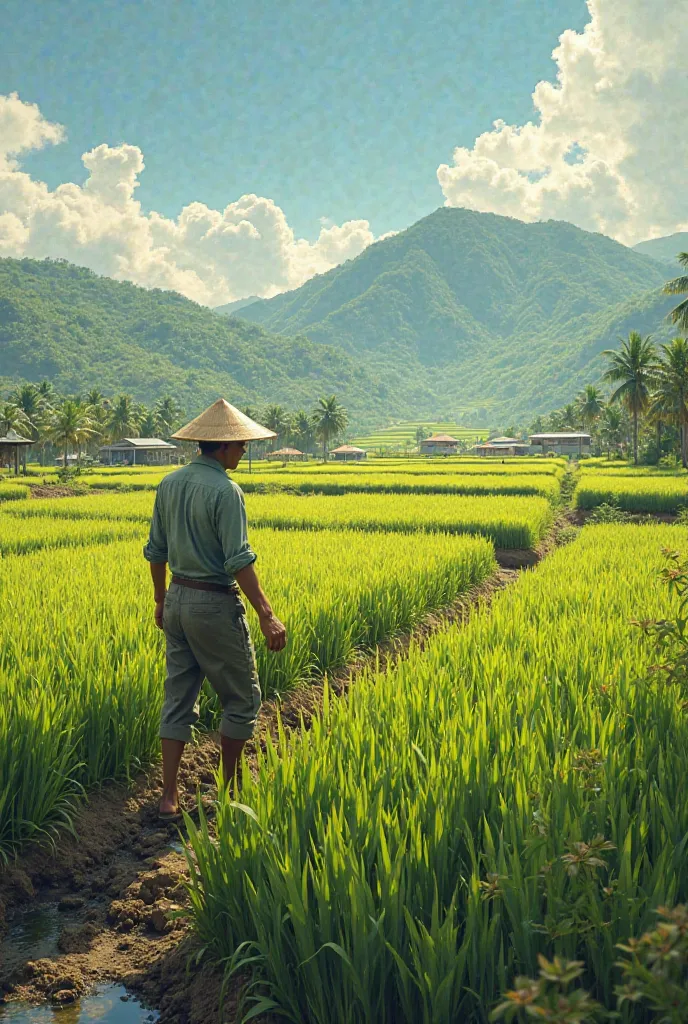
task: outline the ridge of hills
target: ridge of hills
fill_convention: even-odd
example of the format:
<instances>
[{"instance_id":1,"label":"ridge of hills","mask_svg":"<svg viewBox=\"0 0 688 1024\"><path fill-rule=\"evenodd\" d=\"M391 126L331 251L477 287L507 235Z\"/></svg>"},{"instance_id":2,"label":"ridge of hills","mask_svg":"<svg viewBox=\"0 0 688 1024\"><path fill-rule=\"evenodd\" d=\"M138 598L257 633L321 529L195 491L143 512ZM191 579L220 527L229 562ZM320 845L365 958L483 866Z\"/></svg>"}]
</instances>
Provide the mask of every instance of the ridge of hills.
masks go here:
<instances>
[{"instance_id":1,"label":"ridge of hills","mask_svg":"<svg viewBox=\"0 0 688 1024\"><path fill-rule=\"evenodd\" d=\"M605 363L600 353L634 328L653 335L657 341L669 340L673 331L665 318L673 299L660 293L671 272L664 264L606 237L557 221L530 223L464 209L441 208L404 231L372 245L356 258L308 281L298 289L243 307L237 316L281 333L303 332L313 341L355 355L383 377L390 366L404 366L420 387L425 383L437 396L439 409L462 414L464 421L485 422L486 416L504 421L546 411L568 400L579 387L600 377Z\"/></svg>"},{"instance_id":2,"label":"ridge of hills","mask_svg":"<svg viewBox=\"0 0 688 1024\"><path fill-rule=\"evenodd\" d=\"M108 394L124 391L148 405L163 394L173 394L191 416L222 394L238 405L274 403L310 409L321 395L335 393L349 412L351 432L410 417L450 420L469 426L518 422L566 403L585 384L599 379L606 363L600 353L634 328L663 342L674 333L665 316L676 300L660 292L672 269L658 260L564 222L524 223L514 219L443 207L405 231L374 244L355 259L311 280L292 292L244 305L230 304L239 315L224 315L171 292L115 281L61 260L0 259L0 386L49 378L61 392L74 393L96 385Z\"/></svg>"},{"instance_id":3,"label":"ridge of hills","mask_svg":"<svg viewBox=\"0 0 688 1024\"><path fill-rule=\"evenodd\" d=\"M274 403L310 410L321 395L336 393L348 410L353 424L364 428L377 425L379 417L401 416L408 408L409 395L384 383L385 401L377 408L379 382L374 374L345 352L309 341L303 334L284 338L247 322L223 317L171 291L142 289L130 283L112 280L61 260L1 259L0 264L0 386L8 387L17 382L50 379L61 393L74 393L96 386L109 395L124 391L148 405L161 395L173 394L189 415L196 414L222 394L237 405Z\"/></svg>"},{"instance_id":4,"label":"ridge of hills","mask_svg":"<svg viewBox=\"0 0 688 1024\"><path fill-rule=\"evenodd\" d=\"M674 268L681 267L677 260L678 253L688 251L688 231L684 231L665 236L646 240L636 244L631 248L635 251L671 265L677 277L680 271Z\"/></svg>"}]
</instances>

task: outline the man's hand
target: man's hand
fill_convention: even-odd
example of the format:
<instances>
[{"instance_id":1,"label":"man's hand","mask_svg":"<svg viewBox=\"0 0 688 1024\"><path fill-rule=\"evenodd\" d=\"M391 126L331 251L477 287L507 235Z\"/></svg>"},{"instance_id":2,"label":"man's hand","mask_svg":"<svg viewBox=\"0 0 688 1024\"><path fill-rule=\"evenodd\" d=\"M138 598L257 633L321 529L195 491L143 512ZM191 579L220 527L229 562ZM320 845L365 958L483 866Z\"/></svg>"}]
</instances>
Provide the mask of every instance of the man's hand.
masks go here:
<instances>
[{"instance_id":1,"label":"man's hand","mask_svg":"<svg viewBox=\"0 0 688 1024\"><path fill-rule=\"evenodd\" d=\"M155 602L155 606L154 617L156 626L160 629L163 629L163 619L164 603L164 599L159 601L157 599Z\"/></svg>"},{"instance_id":2,"label":"man's hand","mask_svg":"<svg viewBox=\"0 0 688 1024\"><path fill-rule=\"evenodd\" d=\"M270 651L281 651L285 647L287 640L287 635L285 626L272 612L259 615L259 621L261 630L266 640L267 646Z\"/></svg>"}]
</instances>

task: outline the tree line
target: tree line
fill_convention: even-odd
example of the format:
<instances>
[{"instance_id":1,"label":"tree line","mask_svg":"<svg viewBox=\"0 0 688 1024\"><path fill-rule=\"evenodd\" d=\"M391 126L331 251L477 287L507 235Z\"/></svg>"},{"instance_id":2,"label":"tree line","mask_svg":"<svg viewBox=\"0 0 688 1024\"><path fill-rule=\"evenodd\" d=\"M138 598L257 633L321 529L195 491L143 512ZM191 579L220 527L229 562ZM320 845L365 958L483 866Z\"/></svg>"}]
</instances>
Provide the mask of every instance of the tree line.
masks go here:
<instances>
[{"instance_id":1,"label":"tree line","mask_svg":"<svg viewBox=\"0 0 688 1024\"><path fill-rule=\"evenodd\" d=\"M688 469L688 338L679 335L669 343L656 346L650 336L643 337L638 331L631 331L627 339L621 339L620 350L606 350L603 354L609 362L602 380L612 385L611 395L605 397L600 387L590 384L586 385L573 402L545 417L538 417L529 427L529 433L582 429L591 431L596 428L601 446L619 450L629 438L634 460L638 464L640 443L644 440L647 455L658 461L662 457L664 442L677 449L683 467ZM683 334L688 333L688 299L684 299L668 314L671 320ZM663 291L668 294L680 295L688 293L688 275L683 275L667 283ZM688 269L688 253L679 253L678 262Z\"/></svg>"},{"instance_id":2,"label":"tree line","mask_svg":"<svg viewBox=\"0 0 688 1024\"><path fill-rule=\"evenodd\" d=\"M129 437L158 437L167 441L186 419L185 411L172 396L163 396L151 408L136 402L127 393L111 398L106 396L97 388L75 396L61 396L49 380L38 383L23 383L9 392L0 408L0 420L8 427L35 441L44 461L47 452L60 451L66 467L68 451L94 456L103 445ZM331 441L342 434L348 424L348 415L334 394L321 398L310 413L302 409L292 412L279 405L270 405L263 410L256 407L245 407L242 412L275 432L279 437L265 444L254 442L262 451L275 449L278 443L297 447L306 452L312 451L317 441L322 441L324 458Z\"/></svg>"}]
</instances>

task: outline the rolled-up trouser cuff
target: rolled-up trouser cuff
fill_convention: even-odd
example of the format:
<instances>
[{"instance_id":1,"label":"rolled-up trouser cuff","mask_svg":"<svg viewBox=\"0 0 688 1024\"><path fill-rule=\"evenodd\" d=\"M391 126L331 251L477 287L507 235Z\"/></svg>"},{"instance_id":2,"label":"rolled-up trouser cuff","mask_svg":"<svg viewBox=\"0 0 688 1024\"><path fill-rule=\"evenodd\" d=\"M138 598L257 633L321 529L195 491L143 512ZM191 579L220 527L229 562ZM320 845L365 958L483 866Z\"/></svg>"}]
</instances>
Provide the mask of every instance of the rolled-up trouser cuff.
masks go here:
<instances>
[{"instance_id":1,"label":"rolled-up trouser cuff","mask_svg":"<svg viewBox=\"0 0 688 1024\"><path fill-rule=\"evenodd\" d=\"M176 740L188 743L192 741L192 731L190 727L167 725L161 725L159 735L161 739L165 739Z\"/></svg>"},{"instance_id":2,"label":"rolled-up trouser cuff","mask_svg":"<svg viewBox=\"0 0 688 1024\"><path fill-rule=\"evenodd\" d=\"M230 739L241 740L248 740L254 735L255 724L242 724L229 721L223 718L220 725L220 734Z\"/></svg>"}]
</instances>

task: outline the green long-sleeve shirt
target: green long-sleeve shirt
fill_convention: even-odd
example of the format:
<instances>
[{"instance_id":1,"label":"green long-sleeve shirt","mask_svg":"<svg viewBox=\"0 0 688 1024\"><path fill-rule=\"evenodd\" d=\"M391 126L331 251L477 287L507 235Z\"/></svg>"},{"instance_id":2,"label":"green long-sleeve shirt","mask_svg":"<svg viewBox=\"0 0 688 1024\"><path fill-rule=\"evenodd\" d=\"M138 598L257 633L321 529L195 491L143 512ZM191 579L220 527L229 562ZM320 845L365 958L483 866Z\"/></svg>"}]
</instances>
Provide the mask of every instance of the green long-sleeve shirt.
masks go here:
<instances>
[{"instance_id":1,"label":"green long-sleeve shirt","mask_svg":"<svg viewBox=\"0 0 688 1024\"><path fill-rule=\"evenodd\" d=\"M255 561L256 557L248 542L246 513L243 493L214 458L199 456L188 465L167 475L158 486L148 542L144 549L144 557L151 563L168 563L172 573L182 577L225 585L230 583L235 573Z\"/></svg>"}]
</instances>

